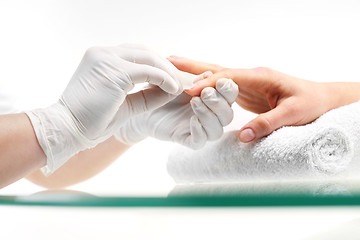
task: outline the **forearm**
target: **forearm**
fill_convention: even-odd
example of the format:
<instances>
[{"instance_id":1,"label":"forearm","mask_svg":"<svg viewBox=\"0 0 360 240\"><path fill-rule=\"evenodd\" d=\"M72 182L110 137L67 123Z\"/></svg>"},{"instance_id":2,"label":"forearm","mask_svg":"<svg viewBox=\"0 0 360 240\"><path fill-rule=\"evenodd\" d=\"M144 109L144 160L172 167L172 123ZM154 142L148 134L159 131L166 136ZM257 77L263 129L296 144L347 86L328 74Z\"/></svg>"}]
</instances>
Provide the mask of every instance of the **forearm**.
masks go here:
<instances>
[{"instance_id":1,"label":"forearm","mask_svg":"<svg viewBox=\"0 0 360 240\"><path fill-rule=\"evenodd\" d=\"M38 142L29 119L23 112L22 114L4 115L0 115L0 188L4 187L9 184L15 182L15 181L24 177L30 173L42 167L46 164L46 157Z\"/></svg>"},{"instance_id":2,"label":"forearm","mask_svg":"<svg viewBox=\"0 0 360 240\"><path fill-rule=\"evenodd\" d=\"M91 149L83 151L79 153L70 159L59 169L50 176L46 177L40 172L42 171L37 171L27 176L27 179L36 184L48 188L62 188L81 182L90 178L96 175L102 171L106 168L112 163L123 153L131 146L129 146L119 142L113 136L111 138Z\"/></svg>"},{"instance_id":3,"label":"forearm","mask_svg":"<svg viewBox=\"0 0 360 240\"><path fill-rule=\"evenodd\" d=\"M329 101L331 109L347 105L360 100L360 83L358 82L336 82L332 83L324 83L327 88L329 93L328 92Z\"/></svg>"}]
</instances>

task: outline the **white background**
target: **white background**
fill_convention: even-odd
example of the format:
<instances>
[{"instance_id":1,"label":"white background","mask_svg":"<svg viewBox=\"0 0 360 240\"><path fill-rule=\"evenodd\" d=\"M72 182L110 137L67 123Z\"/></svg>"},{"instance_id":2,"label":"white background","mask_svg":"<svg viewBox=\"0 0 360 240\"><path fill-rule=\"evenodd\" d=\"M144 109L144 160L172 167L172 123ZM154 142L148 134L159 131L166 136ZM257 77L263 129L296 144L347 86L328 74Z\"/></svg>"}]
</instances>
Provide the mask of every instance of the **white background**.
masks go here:
<instances>
[{"instance_id":1,"label":"white background","mask_svg":"<svg viewBox=\"0 0 360 240\"><path fill-rule=\"evenodd\" d=\"M247 67L266 66L299 77L317 81L360 81L359 61L360 51L360 2L355 0L322 1L306 0L299 1L283 0L270 1L262 0L242 1L218 0L206 1L184 0L179 1L141 0L122 1L90 0L38 0L34 1L2 0L0 4L0 87L13 95L19 108L23 110L47 106L56 101L72 75L87 48L96 45L116 45L124 42L143 43L152 47L166 57L172 54L232 67ZM132 148L111 167L93 179L72 188L102 194L112 193L123 194L150 194L166 195L172 188L174 184L166 172L166 160L168 152L174 145L149 139ZM1 190L3 194L30 193L43 190L23 180L7 188ZM237 109L237 123L238 127L252 116ZM301 224L301 220L288 224Z\"/></svg>"}]
</instances>

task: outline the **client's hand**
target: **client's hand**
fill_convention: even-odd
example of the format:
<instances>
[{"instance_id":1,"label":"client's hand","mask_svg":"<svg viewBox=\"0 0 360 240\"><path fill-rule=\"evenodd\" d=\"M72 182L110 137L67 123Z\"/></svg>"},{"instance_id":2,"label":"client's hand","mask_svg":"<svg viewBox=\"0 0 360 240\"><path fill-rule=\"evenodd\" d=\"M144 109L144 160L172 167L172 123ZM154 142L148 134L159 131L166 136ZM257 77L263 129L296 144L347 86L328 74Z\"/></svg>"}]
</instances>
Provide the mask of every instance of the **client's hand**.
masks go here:
<instances>
[{"instance_id":1,"label":"client's hand","mask_svg":"<svg viewBox=\"0 0 360 240\"><path fill-rule=\"evenodd\" d=\"M206 88L202 90L200 97L192 97L185 93L183 93L175 99L163 106L155 110L131 118L115 135L117 139L126 144L133 144L149 136L162 140L171 141L196 149L200 148L209 140L214 140L220 138L223 132L223 127L230 123L233 117L233 112L230 105L235 101L238 94L238 87L232 80L223 78L217 81L215 88ZM198 76L201 80L207 73Z\"/></svg>"},{"instance_id":2,"label":"client's hand","mask_svg":"<svg viewBox=\"0 0 360 240\"><path fill-rule=\"evenodd\" d=\"M243 108L260 115L241 128L239 135L239 139L243 142L250 142L260 138L269 134L275 130L283 126L294 125L302 125L311 122L324 113L336 107L356 101L356 97L346 100L342 99L342 105L336 96L338 93L336 83L328 84L309 81L293 77L268 68L240 69L234 69L224 68L217 65L204 63L178 57L170 57L169 60L180 70L196 74L209 70L215 73L206 79L197 82L195 86L186 92L193 96L198 96L204 87L214 87L218 79L227 78L232 79L239 86L239 93L236 102ZM341 85L344 91L346 85ZM348 83L347 87L351 86Z\"/></svg>"}]
</instances>

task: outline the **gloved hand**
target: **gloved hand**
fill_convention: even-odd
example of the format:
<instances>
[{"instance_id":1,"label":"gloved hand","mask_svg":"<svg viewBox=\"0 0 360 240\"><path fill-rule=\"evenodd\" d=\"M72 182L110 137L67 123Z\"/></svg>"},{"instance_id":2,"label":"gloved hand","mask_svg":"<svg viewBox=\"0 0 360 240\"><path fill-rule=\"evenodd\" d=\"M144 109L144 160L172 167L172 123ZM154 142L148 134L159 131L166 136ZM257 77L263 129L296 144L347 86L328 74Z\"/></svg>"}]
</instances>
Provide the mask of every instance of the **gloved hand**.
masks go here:
<instances>
[{"instance_id":1,"label":"gloved hand","mask_svg":"<svg viewBox=\"0 0 360 240\"><path fill-rule=\"evenodd\" d=\"M45 174L52 173L71 157L81 150L93 147L113 135L129 118L141 113L158 108L171 100L183 90L177 79L168 61L147 50L139 49L132 45L121 45L116 47L99 47L91 48L87 51L80 64L58 102L47 108L30 111L26 113L31 121L40 145L47 157L47 166L43 170ZM135 86L135 83L149 82L152 87L132 94L127 94Z\"/></svg>"},{"instance_id":2,"label":"gloved hand","mask_svg":"<svg viewBox=\"0 0 360 240\"><path fill-rule=\"evenodd\" d=\"M223 132L223 127L230 123L233 117L233 112L230 105L237 99L238 91L238 87L232 80L223 78L217 81L216 88L207 88L202 91L200 97L192 97L185 93L183 93L175 99L163 106L155 110L133 117L127 121L126 125L122 126L114 136L120 141L126 144L133 144L149 136L162 140L171 141L187 146L194 149L198 149L205 145L206 141L219 139ZM200 80L208 76L207 72L201 75L195 81Z\"/></svg>"}]
</instances>

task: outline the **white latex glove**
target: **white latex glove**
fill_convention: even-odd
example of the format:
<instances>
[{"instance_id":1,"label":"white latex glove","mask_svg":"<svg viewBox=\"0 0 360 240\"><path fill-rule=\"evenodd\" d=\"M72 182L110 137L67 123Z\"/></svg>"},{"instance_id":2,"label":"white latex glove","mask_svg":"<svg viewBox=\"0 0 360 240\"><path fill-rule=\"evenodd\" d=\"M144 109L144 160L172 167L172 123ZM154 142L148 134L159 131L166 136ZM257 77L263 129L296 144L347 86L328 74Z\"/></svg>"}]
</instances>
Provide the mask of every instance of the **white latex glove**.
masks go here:
<instances>
[{"instance_id":1,"label":"white latex glove","mask_svg":"<svg viewBox=\"0 0 360 240\"><path fill-rule=\"evenodd\" d=\"M41 170L47 175L53 172L79 151L93 147L113 135L129 118L141 113L158 108L174 98L182 89L174 74L168 61L147 50L137 48L133 45L121 45L116 47L97 47L88 49L80 64L58 102L47 108L27 112L35 131L39 143L47 157L47 166ZM135 86L135 83L149 82L152 87L133 94L127 94Z\"/></svg>"},{"instance_id":2,"label":"white latex glove","mask_svg":"<svg viewBox=\"0 0 360 240\"><path fill-rule=\"evenodd\" d=\"M233 118L233 112L230 106L235 100L238 95L238 87L231 79L219 79L216 85L216 89L208 87L203 90L200 97L192 97L185 93L182 94L167 104L155 110L131 118L115 135L118 140L126 144L133 144L149 136L162 140L172 141L189 147L194 149L198 149L205 145L206 141L211 140L215 140L221 137L223 133L223 127L229 124ZM208 76L207 72L199 76L198 80Z\"/></svg>"}]
</instances>

